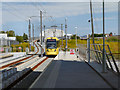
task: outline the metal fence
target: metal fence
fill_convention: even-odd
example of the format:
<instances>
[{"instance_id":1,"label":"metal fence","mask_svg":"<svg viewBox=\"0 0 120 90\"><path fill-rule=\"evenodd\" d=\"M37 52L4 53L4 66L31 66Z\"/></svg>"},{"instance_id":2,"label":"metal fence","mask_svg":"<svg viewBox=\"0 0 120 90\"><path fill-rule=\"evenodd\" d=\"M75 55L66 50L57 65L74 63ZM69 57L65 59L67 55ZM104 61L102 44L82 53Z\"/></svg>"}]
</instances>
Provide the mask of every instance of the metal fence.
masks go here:
<instances>
[{"instance_id":1,"label":"metal fence","mask_svg":"<svg viewBox=\"0 0 120 90\"><path fill-rule=\"evenodd\" d=\"M87 44L77 44L77 48L79 49L78 53L84 58L87 59L87 55L86 57L87 53L86 48L87 48Z\"/></svg>"},{"instance_id":2,"label":"metal fence","mask_svg":"<svg viewBox=\"0 0 120 90\"><path fill-rule=\"evenodd\" d=\"M15 52L25 52L26 48L20 47L0 47L0 53Z\"/></svg>"},{"instance_id":3,"label":"metal fence","mask_svg":"<svg viewBox=\"0 0 120 90\"><path fill-rule=\"evenodd\" d=\"M106 44L105 47L105 49L106 53L105 51L106 61L106 68L118 73L119 73L119 68L117 64L118 63L120 62L116 60L111 51L109 45ZM103 60L102 55L103 57L102 53L103 55L103 45L101 44L91 44L91 49L90 50L94 52L95 52L96 56L95 54L96 58L96 61L97 59L99 63L102 64L103 64Z\"/></svg>"},{"instance_id":4,"label":"metal fence","mask_svg":"<svg viewBox=\"0 0 120 90\"><path fill-rule=\"evenodd\" d=\"M79 49L79 54L81 55L87 60L89 60L87 59L90 58L90 62L91 61L96 61L100 64L103 64L103 44L90 44L90 50L87 45L88 44L78 44L78 46L77 46ZM106 69L110 70L116 73L116 72L119 73L119 65L118 67L119 60L116 60L116 59L113 55L110 49L109 45L108 46L106 43L105 48L106 53L105 51L106 61ZM88 58L88 53L89 51L90 53L90 57L89 57ZM118 57L120 57L120 54L118 54Z\"/></svg>"}]
</instances>

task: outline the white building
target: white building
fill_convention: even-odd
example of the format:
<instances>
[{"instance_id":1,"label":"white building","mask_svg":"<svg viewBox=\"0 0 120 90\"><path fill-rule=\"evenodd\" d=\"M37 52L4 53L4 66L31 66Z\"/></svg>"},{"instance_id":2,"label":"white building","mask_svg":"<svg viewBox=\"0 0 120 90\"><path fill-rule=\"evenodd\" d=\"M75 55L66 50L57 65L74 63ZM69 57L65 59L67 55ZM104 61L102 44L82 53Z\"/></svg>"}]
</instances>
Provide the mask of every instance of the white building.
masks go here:
<instances>
[{"instance_id":1,"label":"white building","mask_svg":"<svg viewBox=\"0 0 120 90\"><path fill-rule=\"evenodd\" d=\"M12 41L15 41L16 39L16 37L7 37L7 34L0 33L0 46L9 45L10 45L11 40Z\"/></svg>"},{"instance_id":2,"label":"white building","mask_svg":"<svg viewBox=\"0 0 120 90\"><path fill-rule=\"evenodd\" d=\"M70 39L71 39L72 34L67 34L67 38Z\"/></svg>"},{"instance_id":3,"label":"white building","mask_svg":"<svg viewBox=\"0 0 120 90\"><path fill-rule=\"evenodd\" d=\"M45 34L45 38L45 39L49 37L56 37L61 38L63 34L64 37L65 34L63 30L55 29L57 30L53 29L47 29L46 28L45 33L44 35L44 31L42 31L42 34L43 38Z\"/></svg>"},{"instance_id":4,"label":"white building","mask_svg":"<svg viewBox=\"0 0 120 90\"><path fill-rule=\"evenodd\" d=\"M45 38L45 39L49 37L58 37L56 38L61 39L63 35L63 39L65 39L65 34L63 30L55 29L57 30L53 29L46 29L45 32L45 34L44 33L44 31L42 31L42 35L43 39L44 42L44 34L45 35ZM72 35L73 34L67 34L67 39L70 39ZM38 38L40 37L35 37ZM41 35L40 34L40 36L41 36Z\"/></svg>"}]
</instances>

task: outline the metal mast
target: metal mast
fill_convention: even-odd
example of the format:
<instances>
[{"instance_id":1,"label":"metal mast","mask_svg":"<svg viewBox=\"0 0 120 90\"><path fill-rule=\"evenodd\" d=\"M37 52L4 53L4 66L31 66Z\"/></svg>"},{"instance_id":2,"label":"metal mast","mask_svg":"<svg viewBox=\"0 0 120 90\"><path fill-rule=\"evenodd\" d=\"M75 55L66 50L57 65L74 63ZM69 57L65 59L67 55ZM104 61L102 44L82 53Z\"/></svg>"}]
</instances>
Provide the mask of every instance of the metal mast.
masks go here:
<instances>
[{"instance_id":1,"label":"metal mast","mask_svg":"<svg viewBox=\"0 0 120 90\"><path fill-rule=\"evenodd\" d=\"M105 70L106 68L106 59L105 54L106 56L105 49L105 29L104 16L104 0L103 1L103 72L107 71Z\"/></svg>"},{"instance_id":2,"label":"metal mast","mask_svg":"<svg viewBox=\"0 0 120 90\"><path fill-rule=\"evenodd\" d=\"M65 29L66 39L66 43L65 52L67 49L67 17L65 20Z\"/></svg>"},{"instance_id":3,"label":"metal mast","mask_svg":"<svg viewBox=\"0 0 120 90\"><path fill-rule=\"evenodd\" d=\"M34 24L32 24L32 28L33 40L33 47L34 45Z\"/></svg>"},{"instance_id":4,"label":"metal mast","mask_svg":"<svg viewBox=\"0 0 120 90\"><path fill-rule=\"evenodd\" d=\"M45 24L44 26L44 43L45 41Z\"/></svg>"},{"instance_id":5,"label":"metal mast","mask_svg":"<svg viewBox=\"0 0 120 90\"><path fill-rule=\"evenodd\" d=\"M62 47L63 45L63 24L61 24L61 33L62 43Z\"/></svg>"},{"instance_id":6,"label":"metal mast","mask_svg":"<svg viewBox=\"0 0 120 90\"><path fill-rule=\"evenodd\" d=\"M91 17L91 21L92 33L93 43L94 45L94 32L93 21L92 8L92 4L91 0L90 1L90 5Z\"/></svg>"},{"instance_id":7,"label":"metal mast","mask_svg":"<svg viewBox=\"0 0 120 90\"><path fill-rule=\"evenodd\" d=\"M30 23L31 25L30 21L30 17L29 19L29 49L31 52L31 26Z\"/></svg>"},{"instance_id":8,"label":"metal mast","mask_svg":"<svg viewBox=\"0 0 120 90\"><path fill-rule=\"evenodd\" d=\"M41 56L43 56L42 53L42 11L40 11L40 24L41 36L40 35L41 39L40 37L41 45Z\"/></svg>"}]
</instances>

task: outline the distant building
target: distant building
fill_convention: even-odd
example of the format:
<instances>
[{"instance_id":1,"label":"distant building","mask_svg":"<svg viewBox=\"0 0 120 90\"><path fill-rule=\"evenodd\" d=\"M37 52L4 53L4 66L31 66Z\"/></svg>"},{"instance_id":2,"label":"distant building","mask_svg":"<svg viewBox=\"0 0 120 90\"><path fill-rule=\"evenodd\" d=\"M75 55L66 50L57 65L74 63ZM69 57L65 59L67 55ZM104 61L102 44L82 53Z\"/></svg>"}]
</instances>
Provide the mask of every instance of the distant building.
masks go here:
<instances>
[{"instance_id":1,"label":"distant building","mask_svg":"<svg viewBox=\"0 0 120 90\"><path fill-rule=\"evenodd\" d=\"M55 29L57 30L53 29L46 29L45 31L45 35L44 33L44 31L42 31L42 36L44 41L44 34L45 36L45 39L49 37L56 37L60 39L61 39L62 35L64 36L65 34L63 30ZM41 36L41 35L40 34L40 36Z\"/></svg>"},{"instance_id":2,"label":"distant building","mask_svg":"<svg viewBox=\"0 0 120 90\"><path fill-rule=\"evenodd\" d=\"M86 40L87 39L87 35L83 35L85 36L80 36L81 41L82 40Z\"/></svg>"},{"instance_id":3,"label":"distant building","mask_svg":"<svg viewBox=\"0 0 120 90\"><path fill-rule=\"evenodd\" d=\"M63 34L64 37L65 34L63 30L55 29L57 30L53 29L46 29L45 32L45 39L49 37L56 37L61 38ZM42 36L44 36L44 30L42 33Z\"/></svg>"},{"instance_id":4,"label":"distant building","mask_svg":"<svg viewBox=\"0 0 120 90\"><path fill-rule=\"evenodd\" d=\"M62 35L64 40L65 38L65 34L63 30L55 29L57 30L53 29L46 29L45 32L45 34L44 33L44 31L42 31L42 35L43 39L44 42L44 34L45 35L45 38L45 39L49 37L57 37L58 39L62 39ZM70 39L72 35L73 34L67 34L67 39ZM39 37L35 37L35 39L39 39ZM40 34L40 36L41 36L41 35Z\"/></svg>"},{"instance_id":5,"label":"distant building","mask_svg":"<svg viewBox=\"0 0 120 90\"><path fill-rule=\"evenodd\" d=\"M16 40L16 37L7 37L7 36L6 32L5 34L1 34L0 32L0 46L4 46L4 45L8 46L12 44L16 44L14 43L19 44Z\"/></svg>"},{"instance_id":6,"label":"distant building","mask_svg":"<svg viewBox=\"0 0 120 90\"><path fill-rule=\"evenodd\" d=\"M72 34L67 34L67 39L71 39Z\"/></svg>"}]
</instances>

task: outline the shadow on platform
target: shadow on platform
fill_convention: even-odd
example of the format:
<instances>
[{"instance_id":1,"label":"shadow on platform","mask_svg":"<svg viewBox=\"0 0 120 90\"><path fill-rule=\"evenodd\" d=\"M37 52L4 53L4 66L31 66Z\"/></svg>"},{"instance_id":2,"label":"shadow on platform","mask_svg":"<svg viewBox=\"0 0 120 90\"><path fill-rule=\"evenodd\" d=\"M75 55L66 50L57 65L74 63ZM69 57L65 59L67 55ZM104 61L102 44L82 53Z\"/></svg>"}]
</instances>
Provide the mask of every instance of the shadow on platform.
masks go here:
<instances>
[{"instance_id":1,"label":"shadow on platform","mask_svg":"<svg viewBox=\"0 0 120 90\"><path fill-rule=\"evenodd\" d=\"M36 82L34 82L30 88L32 89L33 88L111 88L98 74L83 61L78 61L74 60L76 61L64 60L53 60L52 62L45 70L42 74L42 75L38 77Z\"/></svg>"}]
</instances>

